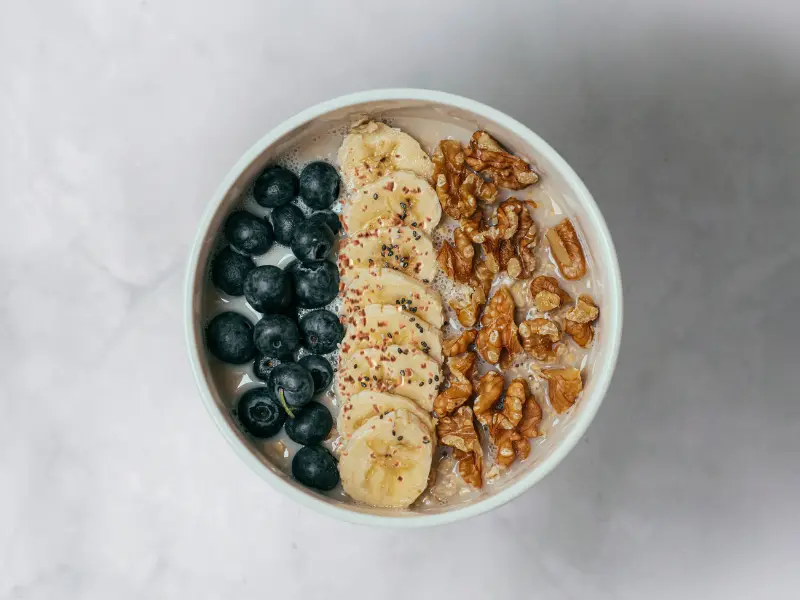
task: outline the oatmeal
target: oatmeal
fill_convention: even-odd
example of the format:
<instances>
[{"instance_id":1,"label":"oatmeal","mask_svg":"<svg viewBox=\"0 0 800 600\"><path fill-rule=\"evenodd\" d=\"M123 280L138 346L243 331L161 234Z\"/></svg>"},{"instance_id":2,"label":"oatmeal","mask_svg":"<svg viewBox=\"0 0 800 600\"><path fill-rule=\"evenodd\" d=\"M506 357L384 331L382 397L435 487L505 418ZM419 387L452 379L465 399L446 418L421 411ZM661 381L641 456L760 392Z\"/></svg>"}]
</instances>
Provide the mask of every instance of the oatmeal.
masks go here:
<instances>
[{"instance_id":1,"label":"oatmeal","mask_svg":"<svg viewBox=\"0 0 800 600\"><path fill-rule=\"evenodd\" d=\"M578 408L587 375L583 370L602 322L602 299L591 286L591 258L581 243L579 223L552 209L555 202L536 191L548 180L528 160L511 152L483 129L444 140L376 121L363 120L350 129L333 133L311 163L285 158L265 168L248 191L244 206L229 217L223 245L210 264L207 347L219 361L212 366L223 396L230 398L233 417L255 446L300 483L340 499L380 507L421 510L440 504L463 502L508 480L518 467L537 460L550 430ZM287 266L288 251L299 260Z\"/></svg>"}]
</instances>

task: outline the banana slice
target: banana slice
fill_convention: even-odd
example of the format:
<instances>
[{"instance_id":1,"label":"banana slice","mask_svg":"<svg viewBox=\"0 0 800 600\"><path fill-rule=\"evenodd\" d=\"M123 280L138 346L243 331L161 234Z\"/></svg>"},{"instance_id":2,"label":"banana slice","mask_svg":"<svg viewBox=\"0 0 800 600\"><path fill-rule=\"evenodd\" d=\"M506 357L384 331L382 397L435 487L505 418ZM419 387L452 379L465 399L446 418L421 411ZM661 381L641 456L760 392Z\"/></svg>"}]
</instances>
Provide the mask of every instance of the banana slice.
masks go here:
<instances>
[{"instance_id":1,"label":"banana slice","mask_svg":"<svg viewBox=\"0 0 800 600\"><path fill-rule=\"evenodd\" d=\"M353 395L341 406L337 420L337 431L348 440L361 425L369 419L393 411L400 409L406 410L413 414L423 422L428 429L429 437L435 445L435 427L434 422L430 415L417 406L414 402L403 396L389 393L384 393L368 390Z\"/></svg>"},{"instance_id":2,"label":"banana slice","mask_svg":"<svg viewBox=\"0 0 800 600\"><path fill-rule=\"evenodd\" d=\"M351 315L351 322L347 327L340 351L341 361L357 350L373 347L382 348L392 344L421 351L440 364L442 363L442 336L440 331L421 319L395 305L376 305L367 306Z\"/></svg>"},{"instance_id":3,"label":"banana slice","mask_svg":"<svg viewBox=\"0 0 800 600\"><path fill-rule=\"evenodd\" d=\"M336 386L336 392L341 405L353 395L365 390L389 392L409 398L426 411L431 412L441 379L441 366L421 351L399 346L388 346L384 348L367 348L358 350L348 355L346 360L339 362Z\"/></svg>"},{"instance_id":4,"label":"banana slice","mask_svg":"<svg viewBox=\"0 0 800 600\"><path fill-rule=\"evenodd\" d=\"M361 426L343 448L339 461L339 470L343 489L354 500L378 507L405 508L412 504L427 487L432 461L432 442L429 431L421 420L408 411L399 409L379 417L372 417Z\"/></svg>"},{"instance_id":5,"label":"banana slice","mask_svg":"<svg viewBox=\"0 0 800 600\"><path fill-rule=\"evenodd\" d=\"M354 272L352 279L343 291L342 314L346 317L371 304L381 304L403 307L414 315L421 318L434 327L441 328L443 321L443 309L440 294L417 280L392 269L359 269Z\"/></svg>"},{"instance_id":6,"label":"banana slice","mask_svg":"<svg viewBox=\"0 0 800 600\"><path fill-rule=\"evenodd\" d=\"M397 270L426 283L433 280L438 270L435 250L429 237L412 227L400 226L402 227L388 227L357 233L341 241L338 260L338 265L341 278L345 283L353 278L354 270L374 267Z\"/></svg>"},{"instance_id":7,"label":"banana slice","mask_svg":"<svg viewBox=\"0 0 800 600\"><path fill-rule=\"evenodd\" d=\"M368 230L386 226L401 225L409 225L420 228L427 232L433 231L441 219L441 206L435 191L427 181L408 171L397 171L383 177L372 183L365 185L351 194L342 213L345 231L350 233Z\"/></svg>"},{"instance_id":8,"label":"banana slice","mask_svg":"<svg viewBox=\"0 0 800 600\"><path fill-rule=\"evenodd\" d=\"M346 185L352 189L372 182L393 171L403 170L412 172L429 181L433 174L433 162L417 141L402 131L374 121L369 121L354 127L344 140L338 152L338 160Z\"/></svg>"}]
</instances>

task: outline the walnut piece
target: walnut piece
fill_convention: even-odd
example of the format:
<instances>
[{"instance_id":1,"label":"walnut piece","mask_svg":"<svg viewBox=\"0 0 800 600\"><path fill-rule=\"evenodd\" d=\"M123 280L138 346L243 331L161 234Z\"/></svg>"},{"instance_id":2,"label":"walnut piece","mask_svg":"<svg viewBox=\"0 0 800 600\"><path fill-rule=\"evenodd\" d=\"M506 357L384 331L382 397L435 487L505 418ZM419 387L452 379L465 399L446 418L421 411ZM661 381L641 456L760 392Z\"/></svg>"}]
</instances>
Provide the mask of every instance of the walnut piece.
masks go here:
<instances>
[{"instance_id":1,"label":"walnut piece","mask_svg":"<svg viewBox=\"0 0 800 600\"><path fill-rule=\"evenodd\" d=\"M537 276L531 281L529 291L531 297L533 297L538 310L542 312L546 312L555 308L572 300L569 294L560 287L557 279L547 276ZM541 302L543 307L553 305L552 308L538 308ZM539 297L544 291L546 295ZM557 302L553 297L557 295Z\"/></svg>"},{"instance_id":2,"label":"walnut piece","mask_svg":"<svg viewBox=\"0 0 800 600\"><path fill-rule=\"evenodd\" d=\"M459 219L471 216L477 209L477 197L489 202L495 202L497 195L497 188L466 168L464 152L459 142L455 140L441 140L432 158L434 166L434 172L433 176L436 192L443 210L447 215L455 219Z\"/></svg>"},{"instance_id":3,"label":"walnut piece","mask_svg":"<svg viewBox=\"0 0 800 600\"><path fill-rule=\"evenodd\" d=\"M565 319L583 324L595 321L599 316L599 310L591 297L587 295L581 295L578 299L577 304L565 314Z\"/></svg>"},{"instance_id":4,"label":"walnut piece","mask_svg":"<svg viewBox=\"0 0 800 600\"><path fill-rule=\"evenodd\" d=\"M472 396L474 388L472 383L477 355L473 352L466 352L457 356L448 357L447 362L448 374L447 379L448 387L438 394L434 401L434 411L436 415L442 417L450 414L457 408L468 402Z\"/></svg>"},{"instance_id":5,"label":"walnut piece","mask_svg":"<svg viewBox=\"0 0 800 600\"><path fill-rule=\"evenodd\" d=\"M524 460L530 454L530 444L527 438L539 436L537 425L541 419L541 409L529 392L527 384L524 379L519 378L512 381L506 391L501 408L494 407L501 393L503 380L500 373L488 378L489 372L479 382L479 395L475 403L475 414L480 423L486 426L491 441L497 449L496 462L502 468L506 468L517 459Z\"/></svg>"},{"instance_id":6,"label":"walnut piece","mask_svg":"<svg viewBox=\"0 0 800 600\"><path fill-rule=\"evenodd\" d=\"M474 327L477 321L481 310L486 303L492 284L494 277L494 273L489 269L485 260L482 260L475 264L474 271L474 275L469 282L469 288L466 293L466 298L454 301L450 301L450 305L456 312L457 317L460 324L465 327Z\"/></svg>"},{"instance_id":7,"label":"walnut piece","mask_svg":"<svg viewBox=\"0 0 800 600\"><path fill-rule=\"evenodd\" d=\"M507 152L487 132L480 130L475 132L471 138L469 147L463 151L466 163L473 169L494 183L497 187L515 190L522 189L537 182L539 177L524 160Z\"/></svg>"},{"instance_id":8,"label":"walnut piece","mask_svg":"<svg viewBox=\"0 0 800 600\"><path fill-rule=\"evenodd\" d=\"M556 354L553 346L561 340L562 335L556 323L544 318L535 318L537 319L527 320L519 325L519 333L524 350L535 359L542 361L551 362L555 360Z\"/></svg>"},{"instance_id":9,"label":"walnut piece","mask_svg":"<svg viewBox=\"0 0 800 600\"><path fill-rule=\"evenodd\" d=\"M490 440L497 449L496 462L499 467L506 468L516 459L523 460L529 456L531 448L528 439L541 435L538 429L542 416L541 408L532 395L525 380L520 378L514 379L508 387L501 405L497 404L503 393L504 380L502 375L495 371L489 371L478 382L478 393L473 406L475 416L481 424L486 426Z\"/></svg>"},{"instance_id":10,"label":"walnut piece","mask_svg":"<svg viewBox=\"0 0 800 600\"><path fill-rule=\"evenodd\" d=\"M482 291L484 299L484 303L488 298L494 278L494 274L488 266L487 262L484 259L475 264L474 277L471 281L472 287Z\"/></svg>"},{"instance_id":11,"label":"walnut piece","mask_svg":"<svg viewBox=\"0 0 800 600\"><path fill-rule=\"evenodd\" d=\"M541 433L538 428L542 418L542 411L541 407L532 394L528 396L522 412L522 418L518 426L518 431L526 438L534 438L539 437Z\"/></svg>"},{"instance_id":12,"label":"walnut piece","mask_svg":"<svg viewBox=\"0 0 800 600\"><path fill-rule=\"evenodd\" d=\"M459 473L467 482L478 488L482 486L481 472L482 468L482 448L473 421L473 410L467 406L462 406L451 416L444 417L439 420L437 426L437 432L441 444L457 449L454 454L459 460ZM465 460L467 464L463 468L461 465Z\"/></svg>"},{"instance_id":13,"label":"walnut piece","mask_svg":"<svg viewBox=\"0 0 800 600\"><path fill-rule=\"evenodd\" d=\"M530 202L522 202L514 198L510 198L499 205L487 223L483 221L481 214L477 213L469 219L462 220L461 227L468 238L473 242L481 245L485 255L488 268L494 273L506 272L514 278L525 278L531 276L535 268L535 250L537 238L537 227L528 208Z\"/></svg>"},{"instance_id":14,"label":"walnut piece","mask_svg":"<svg viewBox=\"0 0 800 600\"><path fill-rule=\"evenodd\" d=\"M456 313L457 319L462 326L470 328L476 325L480 311L486 300L481 288L466 288L465 293L467 297L456 300L450 300L449 304Z\"/></svg>"},{"instance_id":15,"label":"walnut piece","mask_svg":"<svg viewBox=\"0 0 800 600\"><path fill-rule=\"evenodd\" d=\"M564 327L565 333L571 336L578 345L585 348L592 342L594 335L594 327L589 323L578 323L573 321L565 320Z\"/></svg>"},{"instance_id":16,"label":"walnut piece","mask_svg":"<svg viewBox=\"0 0 800 600\"><path fill-rule=\"evenodd\" d=\"M511 262L507 263L506 269L509 275L515 278L526 278L532 275L536 267L535 251L537 238L537 226L528 209L524 205L520 214L519 226L517 232L511 239L510 243L514 249L516 257L519 261L519 267L512 266Z\"/></svg>"},{"instance_id":17,"label":"walnut piece","mask_svg":"<svg viewBox=\"0 0 800 600\"><path fill-rule=\"evenodd\" d=\"M518 425L522 418L522 414L526 399L526 385L524 380L520 379L516 379L507 387L501 409L476 410L476 415L480 423L488 427L492 439L496 430L503 429L513 429Z\"/></svg>"},{"instance_id":18,"label":"walnut piece","mask_svg":"<svg viewBox=\"0 0 800 600\"><path fill-rule=\"evenodd\" d=\"M517 326L514 321L515 305L508 287L504 286L497 290L490 300L481 319L482 328L478 332L476 343L477 350L483 359L492 364L497 364L500 360L501 354L505 349L510 357L516 356L522 349L519 339Z\"/></svg>"},{"instance_id":19,"label":"walnut piece","mask_svg":"<svg viewBox=\"0 0 800 600\"><path fill-rule=\"evenodd\" d=\"M515 459L523 460L529 456L530 452L530 442L521 433L514 429L509 430L505 429L500 429L496 434L492 440L497 449L496 463L502 468L507 468L513 463Z\"/></svg>"},{"instance_id":20,"label":"walnut piece","mask_svg":"<svg viewBox=\"0 0 800 600\"><path fill-rule=\"evenodd\" d=\"M450 357L461 354L467 351L469 345L473 343L477 335L477 331L474 329L463 330L458 337L448 339L443 341L443 351L445 356Z\"/></svg>"},{"instance_id":21,"label":"walnut piece","mask_svg":"<svg viewBox=\"0 0 800 600\"><path fill-rule=\"evenodd\" d=\"M479 417L484 413L490 410L494 404L498 401L502 394L504 385L504 378L498 371L489 371L480 378L478 385L478 392L474 404L474 409L475 415Z\"/></svg>"},{"instance_id":22,"label":"walnut piece","mask_svg":"<svg viewBox=\"0 0 800 600\"><path fill-rule=\"evenodd\" d=\"M559 307L561 303L561 299L558 294L543 290L537 293L534 299L534 303L538 311L543 312L547 312Z\"/></svg>"},{"instance_id":23,"label":"walnut piece","mask_svg":"<svg viewBox=\"0 0 800 600\"><path fill-rule=\"evenodd\" d=\"M569 219L565 219L555 227L548 230L546 236L550 245L552 254L559 267L563 276L569 280L578 280L586 274L586 262L583 250L574 227Z\"/></svg>"},{"instance_id":24,"label":"walnut piece","mask_svg":"<svg viewBox=\"0 0 800 600\"><path fill-rule=\"evenodd\" d=\"M548 382L548 397L553 408L557 413L562 413L572 407L583 388L580 370L572 367L556 368L546 369L542 371L542 375Z\"/></svg>"},{"instance_id":25,"label":"walnut piece","mask_svg":"<svg viewBox=\"0 0 800 600\"><path fill-rule=\"evenodd\" d=\"M564 328L566 333L571 336L578 345L585 348L590 344L594 336L594 329L593 322L599 318L599 309L594 302L590 295L581 295L578 299L576 306L569 310L565 315L565 319Z\"/></svg>"},{"instance_id":26,"label":"walnut piece","mask_svg":"<svg viewBox=\"0 0 800 600\"><path fill-rule=\"evenodd\" d=\"M469 238L460 227L454 231L454 245L446 241L443 244L437 256L437 262L448 278L461 283L468 283L472 277L473 263L475 255L475 250L473 244Z\"/></svg>"},{"instance_id":27,"label":"walnut piece","mask_svg":"<svg viewBox=\"0 0 800 600\"><path fill-rule=\"evenodd\" d=\"M474 452L465 453L460 450L454 449L454 456L458 461L458 473L466 483L478 489L482 488L482 454Z\"/></svg>"}]
</instances>

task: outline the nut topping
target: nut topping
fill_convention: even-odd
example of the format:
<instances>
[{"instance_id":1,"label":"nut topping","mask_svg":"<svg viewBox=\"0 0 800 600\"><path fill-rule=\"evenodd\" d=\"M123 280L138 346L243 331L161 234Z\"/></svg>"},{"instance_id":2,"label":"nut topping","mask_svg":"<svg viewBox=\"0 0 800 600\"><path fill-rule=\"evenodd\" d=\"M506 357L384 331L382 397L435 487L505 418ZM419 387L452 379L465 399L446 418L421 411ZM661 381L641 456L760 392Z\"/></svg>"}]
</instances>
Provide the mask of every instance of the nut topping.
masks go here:
<instances>
[{"instance_id":1,"label":"nut topping","mask_svg":"<svg viewBox=\"0 0 800 600\"><path fill-rule=\"evenodd\" d=\"M572 367L556 368L546 369L542 371L542 375L548 382L548 396L553 409L560 414L566 411L573 406L583 388L580 370Z\"/></svg>"},{"instance_id":2,"label":"nut topping","mask_svg":"<svg viewBox=\"0 0 800 600\"><path fill-rule=\"evenodd\" d=\"M530 454L530 444L527 437L539 437L538 425L541 420L541 409L533 396L529 396L528 387L524 379L516 379L508 386L501 406L497 407L497 401L502 393L503 379L499 373L489 371L480 381L478 387L479 393L474 406L476 418L487 428L490 439L497 449L496 462L502 468L508 467L516 459L524 460Z\"/></svg>"},{"instance_id":3,"label":"nut topping","mask_svg":"<svg viewBox=\"0 0 800 600\"><path fill-rule=\"evenodd\" d=\"M454 280L461 283L468 283L472 277L473 263L475 255L475 250L471 241L467 235L461 228L457 228L454 232L454 245L446 241L443 244L437 256L437 261L440 267L450 279Z\"/></svg>"},{"instance_id":4,"label":"nut topping","mask_svg":"<svg viewBox=\"0 0 800 600\"><path fill-rule=\"evenodd\" d=\"M473 393L473 387L472 380L474 373L477 356L474 352L467 352L447 359L448 374L448 387L438 394L434 401L434 412L440 417L448 415L456 409L469 401Z\"/></svg>"},{"instance_id":5,"label":"nut topping","mask_svg":"<svg viewBox=\"0 0 800 600\"><path fill-rule=\"evenodd\" d=\"M542 361L551 362L555 360L556 356L553 345L561 340L561 333L556 323L544 318L538 318L525 321L519 325L519 332L523 347L527 353L536 359Z\"/></svg>"},{"instance_id":6,"label":"nut topping","mask_svg":"<svg viewBox=\"0 0 800 600\"><path fill-rule=\"evenodd\" d=\"M434 165L434 180L436 192L443 210L446 214L455 219L470 217L476 210L478 197L489 203L496 201L497 188L474 173L469 172L466 167L464 152L459 142L455 140L442 140L432 158Z\"/></svg>"},{"instance_id":7,"label":"nut topping","mask_svg":"<svg viewBox=\"0 0 800 600\"><path fill-rule=\"evenodd\" d=\"M445 356L452 357L466 352L470 344L472 344L475 340L478 332L474 329L469 329L464 331L457 337L444 340L443 345L443 351Z\"/></svg>"},{"instance_id":8,"label":"nut topping","mask_svg":"<svg viewBox=\"0 0 800 600\"><path fill-rule=\"evenodd\" d=\"M441 418L437 425L437 433L442 444L455 448L454 455L459 461L458 470L463 479L473 486L478 488L482 487L482 450L478 436L474 426L472 409L467 406L462 406L451 416Z\"/></svg>"},{"instance_id":9,"label":"nut topping","mask_svg":"<svg viewBox=\"0 0 800 600\"><path fill-rule=\"evenodd\" d=\"M591 297L587 295L581 295L578 300L576 305L566 313L564 326L565 332L571 336L578 345L585 348L591 343L594 335L594 329L593 322L599 318L599 310Z\"/></svg>"},{"instance_id":10,"label":"nut topping","mask_svg":"<svg viewBox=\"0 0 800 600\"><path fill-rule=\"evenodd\" d=\"M480 130L475 132L471 138L469 147L463 151L466 162L470 167L492 182L498 187L513 190L519 190L538 182L538 176L524 160L509 153L501 147L499 143L485 131Z\"/></svg>"},{"instance_id":11,"label":"nut topping","mask_svg":"<svg viewBox=\"0 0 800 600\"><path fill-rule=\"evenodd\" d=\"M551 248L552 254L565 278L569 280L578 280L586 274L586 265L585 256L576 232L570 220L566 219L557 226L548 230L546 235Z\"/></svg>"},{"instance_id":12,"label":"nut topping","mask_svg":"<svg viewBox=\"0 0 800 600\"><path fill-rule=\"evenodd\" d=\"M557 279L547 276L538 276L530 282L530 294L538 311L543 312L547 312L571 301L570 295L561 288Z\"/></svg>"},{"instance_id":13,"label":"nut topping","mask_svg":"<svg viewBox=\"0 0 800 600\"><path fill-rule=\"evenodd\" d=\"M481 319L482 326L477 335L476 344L477 349L482 358L492 364L500 363L501 353L505 350L511 358L518 354L522 349L518 335L518 330L514 320L515 305L509 289L504 286L497 290L489 302Z\"/></svg>"}]
</instances>

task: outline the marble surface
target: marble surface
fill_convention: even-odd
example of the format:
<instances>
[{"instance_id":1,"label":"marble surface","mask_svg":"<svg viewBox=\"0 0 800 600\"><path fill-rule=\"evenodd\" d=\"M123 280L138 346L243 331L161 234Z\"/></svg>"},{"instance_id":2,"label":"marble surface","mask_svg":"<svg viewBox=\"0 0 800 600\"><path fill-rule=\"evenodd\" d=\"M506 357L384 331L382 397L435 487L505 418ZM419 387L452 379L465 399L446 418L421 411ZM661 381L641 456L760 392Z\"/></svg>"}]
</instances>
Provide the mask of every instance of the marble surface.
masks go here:
<instances>
[{"instance_id":1,"label":"marble surface","mask_svg":"<svg viewBox=\"0 0 800 600\"><path fill-rule=\"evenodd\" d=\"M413 597L602 599L653 598L797 598L800 594L800 467L800 377L795 310L800 303L800 82L797 2L695 0L513 3L433 2L290 2L155 0L35 0L0 4L0 392L0 599L323 598ZM338 523L288 502L248 470L215 431L198 398L183 347L181 285L190 240L207 199L238 156L265 131L307 105L353 90L389 86L431 87L475 97L523 120L560 150L593 190L615 236L624 277L626 321L619 367L605 404L582 444L542 483L508 506L471 521L426 531L381 531Z\"/></svg>"}]
</instances>

